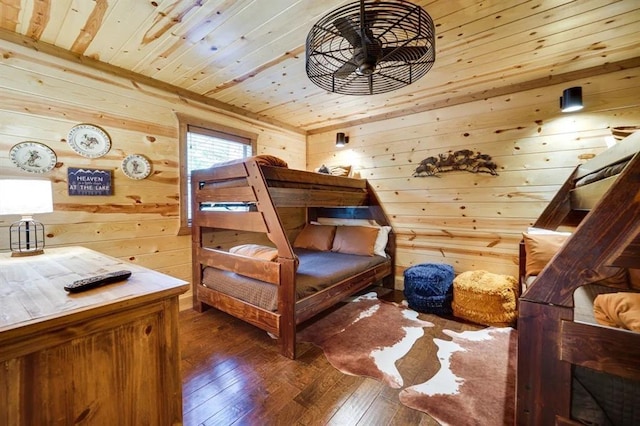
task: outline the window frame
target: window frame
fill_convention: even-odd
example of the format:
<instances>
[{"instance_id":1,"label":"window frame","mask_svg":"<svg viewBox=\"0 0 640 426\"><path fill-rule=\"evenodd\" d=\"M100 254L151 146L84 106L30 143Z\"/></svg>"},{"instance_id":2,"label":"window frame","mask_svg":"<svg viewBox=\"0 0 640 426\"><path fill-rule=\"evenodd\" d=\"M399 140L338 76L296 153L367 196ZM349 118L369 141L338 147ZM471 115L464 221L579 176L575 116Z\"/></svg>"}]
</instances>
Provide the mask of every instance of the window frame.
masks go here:
<instances>
[{"instance_id":1,"label":"window frame","mask_svg":"<svg viewBox=\"0 0 640 426\"><path fill-rule=\"evenodd\" d=\"M179 217L180 223L178 231L178 235L186 235L191 234L191 224L188 217L189 207L186 202L189 198L188 193L190 189L188 188L189 176L187 156L188 144L187 145L189 127L197 127L203 130L203 134L210 132L211 136L226 138L242 143L249 139L253 155L257 154L257 146L258 134L256 133L220 124L203 119L178 113L176 114L179 124L179 213Z\"/></svg>"}]
</instances>

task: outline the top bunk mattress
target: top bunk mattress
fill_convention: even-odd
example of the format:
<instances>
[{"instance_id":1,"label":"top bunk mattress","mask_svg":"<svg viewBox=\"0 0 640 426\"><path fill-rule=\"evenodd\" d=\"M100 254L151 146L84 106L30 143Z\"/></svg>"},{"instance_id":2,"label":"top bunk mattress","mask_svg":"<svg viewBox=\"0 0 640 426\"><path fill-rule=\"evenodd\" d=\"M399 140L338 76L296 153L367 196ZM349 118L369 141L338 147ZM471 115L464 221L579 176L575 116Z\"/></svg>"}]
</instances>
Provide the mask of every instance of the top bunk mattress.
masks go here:
<instances>
[{"instance_id":1,"label":"top bunk mattress","mask_svg":"<svg viewBox=\"0 0 640 426\"><path fill-rule=\"evenodd\" d=\"M318 251L296 248L295 253L299 259L299 264L296 275L296 301L301 299L361 272L388 261L385 257L377 256L365 256L325 251ZM270 311L276 311L278 306L277 286L230 272L210 267L203 269L203 286L212 289Z\"/></svg>"}]
</instances>

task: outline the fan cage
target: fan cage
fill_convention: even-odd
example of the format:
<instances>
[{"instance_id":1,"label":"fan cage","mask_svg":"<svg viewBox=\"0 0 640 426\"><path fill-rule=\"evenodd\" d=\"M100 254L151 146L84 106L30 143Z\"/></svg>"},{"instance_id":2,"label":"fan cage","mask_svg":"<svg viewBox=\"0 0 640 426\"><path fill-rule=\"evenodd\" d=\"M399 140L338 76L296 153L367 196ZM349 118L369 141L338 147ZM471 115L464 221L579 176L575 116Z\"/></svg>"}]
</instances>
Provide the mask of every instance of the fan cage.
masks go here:
<instances>
[{"instance_id":1,"label":"fan cage","mask_svg":"<svg viewBox=\"0 0 640 426\"><path fill-rule=\"evenodd\" d=\"M326 15L314 25L307 36L306 51L306 72L311 81L318 86L328 91L348 95L370 95L388 92L410 85L425 75L435 63L435 33L433 20L423 8L404 0L388 1L364 0L365 21L373 36L380 44L381 49L388 53L380 57L373 73L364 76L352 71L348 76L335 75L340 69L354 68L358 65L355 60L356 49L337 29L335 23L338 18L348 19L356 28L361 28L360 3L353 3L337 9ZM423 55L416 57L415 53L402 55L402 50L395 50L405 48L422 48L416 51L426 51Z\"/></svg>"}]
</instances>

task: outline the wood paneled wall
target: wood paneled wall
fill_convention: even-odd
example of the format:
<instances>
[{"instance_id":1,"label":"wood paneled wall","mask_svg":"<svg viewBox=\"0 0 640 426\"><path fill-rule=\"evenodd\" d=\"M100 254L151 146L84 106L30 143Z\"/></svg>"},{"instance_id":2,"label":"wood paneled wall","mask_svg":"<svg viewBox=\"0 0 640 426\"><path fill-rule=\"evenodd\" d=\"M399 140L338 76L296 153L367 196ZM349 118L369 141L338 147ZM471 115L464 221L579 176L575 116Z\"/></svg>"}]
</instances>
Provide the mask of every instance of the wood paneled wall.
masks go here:
<instances>
[{"instance_id":1,"label":"wood paneled wall","mask_svg":"<svg viewBox=\"0 0 640 426\"><path fill-rule=\"evenodd\" d=\"M58 164L54 170L40 177L52 180L54 191L54 212L35 217L46 225L46 246L81 245L186 280L191 281L191 244L189 235L178 237L179 173L177 112L258 134L258 153L276 155L284 159L294 168L305 169L306 144L303 132L297 133L249 119L111 74L59 59L16 44L0 41L0 177L37 177L15 167L8 156L11 146L23 141L34 141L46 144L56 152ZM67 186L67 167L83 167L113 170L113 196L69 196ZM111 137L112 147L108 154L98 159L88 159L75 153L66 142L67 132L78 123L90 123L101 126ZM122 173L120 163L126 156L134 153L143 154L152 162L152 175L144 180L131 180ZM20 216L0 216L0 250L9 250L8 226Z\"/></svg>"},{"instance_id":2,"label":"wood paneled wall","mask_svg":"<svg viewBox=\"0 0 640 426\"><path fill-rule=\"evenodd\" d=\"M579 162L605 149L611 126L640 125L640 67L565 83L340 129L350 136L349 146L339 150L335 146L335 130L307 136L293 131L266 124L118 76L50 56L16 44L0 41L0 176L33 176L16 169L7 155L14 144L29 140L47 144L59 155L57 168L43 176L54 181L54 212L37 217L46 225L48 246L81 245L190 281L190 237L178 237L178 138L175 111L259 134L257 152L282 156L293 168L310 169L326 165L352 164L360 175L373 183L398 235L396 287L403 288L402 271L415 263L440 262L452 264L457 272L476 269L517 275L517 247L523 230L530 226L562 182ZM460 171L447 172L425 177L412 176L421 159L461 149L468 149L490 155L498 165L498 176ZM105 197L70 197L67 192L67 166L113 169L114 196ZM66 142L67 132L78 123L92 123L103 127L113 139L111 151L100 159L86 159L73 152ZM153 170L151 177L139 182L126 178L120 169L121 160L130 153L140 153L151 159ZM563 89L576 85L583 86L585 110L563 115L557 105ZM0 216L0 250L8 250L8 227L18 216Z\"/></svg>"},{"instance_id":3,"label":"wood paneled wall","mask_svg":"<svg viewBox=\"0 0 640 426\"><path fill-rule=\"evenodd\" d=\"M323 165L352 164L361 176L370 180L375 187L397 235L396 288L403 288L403 272L409 266L420 263L446 263L452 265L457 273L478 269L517 276L518 245L522 232L531 225L578 163L605 149L613 126L640 125L640 67L517 93L419 113L407 116L310 135L307 139L308 169ZM464 149L490 155L498 166L498 175L454 171L423 177L412 176L420 161L425 158ZM583 86L585 109L572 113L560 113L558 100L564 88ZM350 138L349 144L341 149L335 147L335 131L345 132Z\"/></svg>"}]
</instances>

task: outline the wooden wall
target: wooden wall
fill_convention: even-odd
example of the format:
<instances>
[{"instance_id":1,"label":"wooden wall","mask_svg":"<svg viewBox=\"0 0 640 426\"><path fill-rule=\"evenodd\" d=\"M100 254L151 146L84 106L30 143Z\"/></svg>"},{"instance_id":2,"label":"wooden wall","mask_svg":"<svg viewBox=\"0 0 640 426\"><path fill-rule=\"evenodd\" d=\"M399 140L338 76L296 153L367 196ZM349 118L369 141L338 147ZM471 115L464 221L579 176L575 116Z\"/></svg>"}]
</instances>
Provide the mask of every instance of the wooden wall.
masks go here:
<instances>
[{"instance_id":1,"label":"wooden wall","mask_svg":"<svg viewBox=\"0 0 640 426\"><path fill-rule=\"evenodd\" d=\"M532 224L556 191L579 162L605 149L611 126L640 125L640 67L517 93L419 113L412 115L310 135L307 139L308 169L323 165L352 164L364 178L371 179L397 234L396 288L403 288L403 271L411 265L428 262L451 264L457 273L478 269L517 276L518 245L523 231ZM411 177L420 161L428 157L461 149L468 149L490 155L498 165L498 175L454 171L426 177ZM585 109L572 113L560 113L559 98L564 88L583 86ZM335 131L345 132L350 138L349 144L341 150L335 147Z\"/></svg>"},{"instance_id":2,"label":"wooden wall","mask_svg":"<svg viewBox=\"0 0 640 426\"><path fill-rule=\"evenodd\" d=\"M0 41L0 176L37 177L15 167L9 158L9 151L14 144L24 141L34 141L46 144L56 152L58 164L54 170L41 177L53 180L55 212L35 217L46 225L46 246L81 245L189 281L191 277L191 245L189 236L177 236L179 221L178 215L179 173L177 112L258 134L258 153L276 155L284 159L294 168L305 169L305 135L248 119L176 95L170 91L158 89L76 63L62 60L9 42ZM83 167L113 170L114 195L101 197L69 196L67 188L67 167ZM106 156L96 159L87 159L75 153L66 142L67 132L78 123L90 123L101 126L111 136L112 148ZM153 173L147 179L138 181L127 178L120 169L121 160L131 153L143 154L152 162ZM9 250L8 226L20 216L0 216L0 250Z\"/></svg>"},{"instance_id":3,"label":"wooden wall","mask_svg":"<svg viewBox=\"0 0 640 426\"><path fill-rule=\"evenodd\" d=\"M50 56L16 44L0 40L0 176L33 176L16 169L7 156L12 145L27 140L45 143L58 154L58 167L44 176L54 182L54 212L37 217L47 226L47 246L82 245L190 281L190 238L178 236L178 148L176 111L259 134L258 151L283 157L294 168L313 169L322 165L353 164L361 176L373 182L398 236L396 287L403 288L402 271L416 263L441 262L452 264L457 272L474 269L517 275L517 248L521 232L531 224L578 162L604 149L612 126L640 124L640 71L639 67L541 88L306 136L284 128L253 120L112 74ZM498 165L498 176L460 171L442 173L427 177L411 177L422 159L457 149L469 149L491 155ZM70 197L67 193L67 166L113 169L114 195L107 197ZM91 160L77 155L66 143L67 132L78 123L92 123L103 127L112 138L112 149L105 157ZM130 153L141 153L152 161L153 174L140 182L125 178L120 169L121 160ZM562 114L557 103L563 89L576 85L583 86L586 109L576 113ZM8 227L18 216L0 216L0 250L8 250ZM347 148L335 148L335 131L345 131L351 138Z\"/></svg>"}]
</instances>

